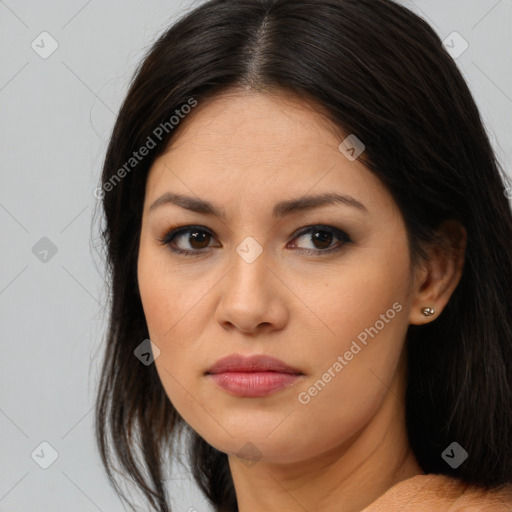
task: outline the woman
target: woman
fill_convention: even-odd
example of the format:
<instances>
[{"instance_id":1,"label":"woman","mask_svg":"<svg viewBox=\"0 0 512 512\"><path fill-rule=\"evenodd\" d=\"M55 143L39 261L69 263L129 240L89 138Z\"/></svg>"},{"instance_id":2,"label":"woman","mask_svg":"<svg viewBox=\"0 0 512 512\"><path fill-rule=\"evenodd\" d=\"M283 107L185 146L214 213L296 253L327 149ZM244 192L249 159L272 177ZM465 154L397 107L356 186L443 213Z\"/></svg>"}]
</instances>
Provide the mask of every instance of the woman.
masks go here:
<instances>
[{"instance_id":1,"label":"woman","mask_svg":"<svg viewBox=\"0 0 512 512\"><path fill-rule=\"evenodd\" d=\"M158 512L171 510L163 481L177 442L188 442L192 475L216 511L442 511L451 510L510 511L512 507L512 381L508 372L512 362L512 216L505 193L506 185L470 93L458 69L433 30L420 18L390 0L209 0L185 16L159 38L140 65L115 124L104 165L101 192L106 224L103 230L112 294L109 329L96 413L98 446L111 482L122 496L113 474L115 460Z\"/></svg>"}]
</instances>

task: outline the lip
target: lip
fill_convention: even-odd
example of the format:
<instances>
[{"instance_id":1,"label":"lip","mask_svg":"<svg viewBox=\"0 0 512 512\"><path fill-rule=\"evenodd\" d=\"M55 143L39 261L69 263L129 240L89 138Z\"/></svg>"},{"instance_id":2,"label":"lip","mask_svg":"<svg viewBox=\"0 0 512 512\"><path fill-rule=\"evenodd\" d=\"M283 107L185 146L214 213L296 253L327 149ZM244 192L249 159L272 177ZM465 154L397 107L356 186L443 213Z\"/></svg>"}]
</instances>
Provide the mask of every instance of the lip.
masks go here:
<instances>
[{"instance_id":1,"label":"lip","mask_svg":"<svg viewBox=\"0 0 512 512\"><path fill-rule=\"evenodd\" d=\"M266 355L259 355L243 356L239 354L232 354L219 360L205 372L205 375L226 391L236 396L253 397L265 396L292 385L304 374L299 369L295 368L276 358Z\"/></svg>"},{"instance_id":2,"label":"lip","mask_svg":"<svg viewBox=\"0 0 512 512\"><path fill-rule=\"evenodd\" d=\"M279 359L263 354L257 354L248 356L244 356L239 354L232 354L218 360L213 366L208 369L206 373L210 373L215 374L227 372L259 372L270 371L294 374L303 374L300 370L287 364Z\"/></svg>"}]
</instances>

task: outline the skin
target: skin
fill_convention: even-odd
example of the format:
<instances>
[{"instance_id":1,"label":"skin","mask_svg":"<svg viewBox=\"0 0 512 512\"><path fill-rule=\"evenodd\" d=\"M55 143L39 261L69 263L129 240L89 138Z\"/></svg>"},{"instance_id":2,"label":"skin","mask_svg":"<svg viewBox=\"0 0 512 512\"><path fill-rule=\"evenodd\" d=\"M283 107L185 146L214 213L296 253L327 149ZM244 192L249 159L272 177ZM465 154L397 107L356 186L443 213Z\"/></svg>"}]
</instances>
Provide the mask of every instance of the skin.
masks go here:
<instances>
[{"instance_id":1,"label":"skin","mask_svg":"<svg viewBox=\"0 0 512 512\"><path fill-rule=\"evenodd\" d=\"M403 217L389 192L359 159L351 161L337 148L346 135L303 100L279 91L254 92L234 89L196 107L180 125L168 151L154 162L147 179L138 261L138 283L151 340L161 351L154 362L165 391L182 418L211 445L227 454L241 512L304 511L360 512L398 481L423 473L408 445L404 417L405 361L403 348L408 325L435 321L461 278L463 253L431 248L431 262L412 267ZM207 378L204 372L220 358L232 353L272 355L301 370L304 375L290 387L261 398L234 397ZM364 347L305 405L298 399L344 354L360 333L377 322L396 302L403 307ZM332 191L351 196L364 205L367 211L341 204L326 205L275 219L271 214L275 202ZM148 211L155 199L170 191L211 201L225 212L226 218L193 212L170 203ZM198 257L176 254L160 241L173 223L179 226L200 225L214 233L195 243L188 232L173 241L180 249L203 251ZM335 236L323 244L316 242L311 233L294 236L299 227L319 224L336 227L349 235L352 242L344 244ZM249 236L261 246L262 253L249 264L235 250ZM438 232L455 246L464 248L464 229L447 222ZM436 308L435 316L426 317L420 312L423 305ZM249 463L240 456L248 451L254 460ZM339 245L341 249L322 254L323 249Z\"/></svg>"}]
</instances>

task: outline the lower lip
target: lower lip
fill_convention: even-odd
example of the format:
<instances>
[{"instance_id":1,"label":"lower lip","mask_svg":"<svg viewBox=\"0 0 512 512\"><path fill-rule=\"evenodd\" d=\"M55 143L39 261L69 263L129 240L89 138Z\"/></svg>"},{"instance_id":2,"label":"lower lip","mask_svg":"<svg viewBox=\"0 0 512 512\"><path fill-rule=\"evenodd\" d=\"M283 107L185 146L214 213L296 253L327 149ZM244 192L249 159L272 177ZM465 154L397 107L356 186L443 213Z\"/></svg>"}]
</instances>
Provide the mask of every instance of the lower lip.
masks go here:
<instances>
[{"instance_id":1,"label":"lower lip","mask_svg":"<svg viewBox=\"0 0 512 512\"><path fill-rule=\"evenodd\" d=\"M232 372L228 372L213 374L208 374L220 387L233 394L238 396L249 397L258 397L265 396L292 385L301 375L297 374L274 372L270 371L254 372Z\"/></svg>"}]
</instances>

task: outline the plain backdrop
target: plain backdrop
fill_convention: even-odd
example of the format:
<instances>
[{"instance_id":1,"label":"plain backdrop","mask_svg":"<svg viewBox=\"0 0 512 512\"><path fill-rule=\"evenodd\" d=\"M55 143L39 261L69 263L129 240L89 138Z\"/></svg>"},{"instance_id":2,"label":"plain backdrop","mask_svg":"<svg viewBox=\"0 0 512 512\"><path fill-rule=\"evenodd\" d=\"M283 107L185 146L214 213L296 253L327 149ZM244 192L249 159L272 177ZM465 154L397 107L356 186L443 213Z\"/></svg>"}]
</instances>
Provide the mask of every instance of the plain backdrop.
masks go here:
<instances>
[{"instance_id":1,"label":"plain backdrop","mask_svg":"<svg viewBox=\"0 0 512 512\"><path fill-rule=\"evenodd\" d=\"M125 510L106 480L93 439L93 405L106 320L103 311L106 295L100 264L91 248L92 215L97 200L94 196L108 137L135 66L158 34L182 13L191 9L198 2L163 0L138 1L132 0L79 0L59 1L0 0L0 333L3 353L0 362L0 512L114 512ZM403 3L425 18L443 39L455 36L459 51L468 46L456 59L475 97L502 165L510 173L512 154L511 126L512 112L512 0L416 0ZM199 512L211 510L185 470L177 469L169 484L175 491L175 511L187 511L192 507Z\"/></svg>"}]
</instances>

